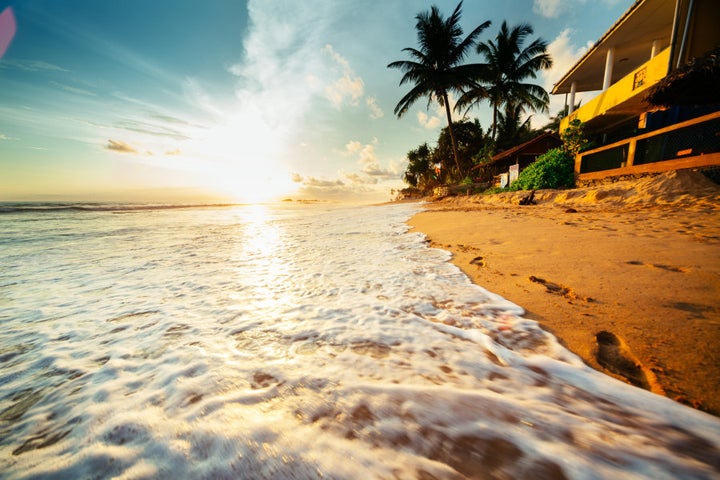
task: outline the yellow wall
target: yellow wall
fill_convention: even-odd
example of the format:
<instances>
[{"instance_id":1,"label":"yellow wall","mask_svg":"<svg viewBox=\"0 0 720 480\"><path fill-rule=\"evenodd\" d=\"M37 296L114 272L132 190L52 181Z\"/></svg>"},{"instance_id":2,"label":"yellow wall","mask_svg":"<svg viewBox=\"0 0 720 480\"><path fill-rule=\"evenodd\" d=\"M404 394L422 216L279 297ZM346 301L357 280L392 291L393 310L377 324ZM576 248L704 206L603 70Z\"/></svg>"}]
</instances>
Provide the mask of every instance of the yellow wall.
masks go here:
<instances>
[{"instance_id":1,"label":"yellow wall","mask_svg":"<svg viewBox=\"0 0 720 480\"><path fill-rule=\"evenodd\" d=\"M623 103L646 91L666 76L669 62L670 49L668 47L653 58L624 77L567 117L562 120L559 131L565 130L571 120L578 119L583 122L604 114L613 109L620 110ZM640 86L635 85L636 77L644 74L644 83ZM598 72L599 76L603 76L603 72ZM636 112L638 115L645 110Z\"/></svg>"}]
</instances>

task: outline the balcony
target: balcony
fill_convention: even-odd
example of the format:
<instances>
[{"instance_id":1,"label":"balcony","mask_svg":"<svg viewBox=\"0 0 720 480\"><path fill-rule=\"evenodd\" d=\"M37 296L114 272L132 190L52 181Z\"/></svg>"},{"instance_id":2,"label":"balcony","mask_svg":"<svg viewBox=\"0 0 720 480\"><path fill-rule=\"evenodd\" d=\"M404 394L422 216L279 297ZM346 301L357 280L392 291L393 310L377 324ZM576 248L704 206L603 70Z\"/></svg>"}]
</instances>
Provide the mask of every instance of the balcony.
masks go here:
<instances>
[{"instance_id":1,"label":"balcony","mask_svg":"<svg viewBox=\"0 0 720 480\"><path fill-rule=\"evenodd\" d=\"M594 180L610 176L632 175L653 172L691 168L701 168L720 165L720 110L712 113L657 130L632 137L615 143L577 154L575 161L575 172L578 181Z\"/></svg>"},{"instance_id":2,"label":"balcony","mask_svg":"<svg viewBox=\"0 0 720 480\"><path fill-rule=\"evenodd\" d=\"M612 120L641 114L649 109L644 100L648 89L664 78L667 74L670 57L670 49L667 48L625 76L577 110L562 120L560 127L560 131L564 130L572 120L577 119L584 123L592 124L613 123ZM600 77L602 72L597 72Z\"/></svg>"}]
</instances>

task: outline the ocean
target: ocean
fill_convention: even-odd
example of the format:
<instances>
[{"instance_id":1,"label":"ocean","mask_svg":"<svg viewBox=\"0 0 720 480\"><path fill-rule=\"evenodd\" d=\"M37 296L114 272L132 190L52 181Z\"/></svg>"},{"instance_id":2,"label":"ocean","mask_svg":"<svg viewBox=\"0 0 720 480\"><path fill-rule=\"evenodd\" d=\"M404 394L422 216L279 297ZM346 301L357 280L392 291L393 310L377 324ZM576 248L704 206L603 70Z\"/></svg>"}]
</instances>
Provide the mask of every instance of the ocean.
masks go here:
<instances>
[{"instance_id":1,"label":"ocean","mask_svg":"<svg viewBox=\"0 0 720 480\"><path fill-rule=\"evenodd\" d=\"M720 419L592 371L534 322L523 318L522 308L474 284L449 261L450 253L429 247L422 234L408 231L405 221L423 208L418 204L351 207L290 203L268 206L181 206L70 204L0 204L0 478L99 478L384 479L531 478L537 479L720 478Z\"/></svg>"}]
</instances>

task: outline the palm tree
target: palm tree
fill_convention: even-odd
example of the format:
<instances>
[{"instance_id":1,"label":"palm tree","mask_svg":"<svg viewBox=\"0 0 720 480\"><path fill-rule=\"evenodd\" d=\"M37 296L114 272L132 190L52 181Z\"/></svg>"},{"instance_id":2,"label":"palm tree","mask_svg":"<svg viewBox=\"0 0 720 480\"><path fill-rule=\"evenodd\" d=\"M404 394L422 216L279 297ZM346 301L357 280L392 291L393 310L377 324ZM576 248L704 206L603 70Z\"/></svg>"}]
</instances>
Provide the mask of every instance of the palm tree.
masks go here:
<instances>
[{"instance_id":1,"label":"palm tree","mask_svg":"<svg viewBox=\"0 0 720 480\"><path fill-rule=\"evenodd\" d=\"M489 20L477 27L462 40L463 32L460 23L462 0L457 6L450 17L445 19L436 6L432 6L430 11L419 12L416 16L416 27L419 47L402 49L410 55L411 60L396 61L389 64L387 68L398 68L404 73L399 85L407 83L415 85L399 102L393 111L400 119L416 101L423 97L428 96L428 108L433 99L445 108L453 149L453 153L458 174L462 176L456 142L452 128L452 119L449 101L449 91L461 94L472 85L472 81L479 73L477 64L466 64L462 63L481 32L490 25Z\"/></svg>"},{"instance_id":2,"label":"palm tree","mask_svg":"<svg viewBox=\"0 0 720 480\"><path fill-rule=\"evenodd\" d=\"M497 148L501 151L523 143L528 140L530 140L534 133L530 124L531 116L522 121L522 107L512 102L507 102L504 107L504 113L500 111L497 113L498 117L497 122L497 137L496 142Z\"/></svg>"},{"instance_id":3,"label":"palm tree","mask_svg":"<svg viewBox=\"0 0 720 480\"><path fill-rule=\"evenodd\" d=\"M547 111L549 100L548 93L541 86L531 83L525 83L527 79L535 79L538 71L552 67L552 58L547 52L547 42L541 39L535 39L528 47L522 48L524 42L529 35L533 34L533 28L528 24L519 24L510 29L504 20L494 42L493 40L477 44L477 52L484 57L487 62L482 76L478 78L477 86L466 93L457 103L457 108L469 108L487 98L493 108L492 138L495 140L499 108L510 102L523 111L527 108L538 111Z\"/></svg>"}]
</instances>

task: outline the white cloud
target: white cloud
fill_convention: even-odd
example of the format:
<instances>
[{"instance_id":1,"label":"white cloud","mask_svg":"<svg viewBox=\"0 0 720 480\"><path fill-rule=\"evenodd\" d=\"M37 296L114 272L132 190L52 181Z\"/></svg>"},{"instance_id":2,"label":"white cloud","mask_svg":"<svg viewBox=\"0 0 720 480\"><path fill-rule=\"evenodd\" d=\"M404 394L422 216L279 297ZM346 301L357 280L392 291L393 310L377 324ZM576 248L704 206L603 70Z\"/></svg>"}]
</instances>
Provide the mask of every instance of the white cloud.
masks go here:
<instances>
[{"instance_id":1,"label":"white cloud","mask_svg":"<svg viewBox=\"0 0 720 480\"><path fill-rule=\"evenodd\" d=\"M67 85L59 83L51 80L50 85L54 86L68 92L80 95L91 96L96 96L96 94L86 89L82 89Z\"/></svg>"},{"instance_id":2,"label":"white cloud","mask_svg":"<svg viewBox=\"0 0 720 480\"><path fill-rule=\"evenodd\" d=\"M367 176L363 176L357 173L348 173L343 176L353 184L368 185L373 185L378 183L378 179L373 177Z\"/></svg>"},{"instance_id":3,"label":"white cloud","mask_svg":"<svg viewBox=\"0 0 720 480\"><path fill-rule=\"evenodd\" d=\"M379 142L377 138L373 138L372 142L368 144L363 144L358 141L351 141L346 144L344 155L356 157L360 168L360 173L370 177L382 179L393 179L397 178L397 173L394 169L386 168L381 166L376 154L375 147Z\"/></svg>"},{"instance_id":4,"label":"white cloud","mask_svg":"<svg viewBox=\"0 0 720 480\"><path fill-rule=\"evenodd\" d=\"M572 31L569 29L564 29L548 46L548 53L553 57L553 65L550 69L540 72L544 87L549 93L555 84L572 68L577 61L592 45L592 43L579 47L572 44L571 37ZM557 114L565 105L565 95L550 95L550 101L549 114L542 114L538 113L533 119L533 125L537 127L541 126L548 121L549 117ZM581 94L577 94L575 100L577 104L583 98Z\"/></svg>"},{"instance_id":5,"label":"white cloud","mask_svg":"<svg viewBox=\"0 0 720 480\"><path fill-rule=\"evenodd\" d=\"M377 103L376 98L371 96L366 98L366 103L370 110L370 117L373 119L377 119L383 117L384 113Z\"/></svg>"},{"instance_id":6,"label":"white cloud","mask_svg":"<svg viewBox=\"0 0 720 480\"><path fill-rule=\"evenodd\" d=\"M57 65L42 61L28 60L20 60L6 59L0 64L0 68L13 68L24 71L31 72L47 71L62 72L67 72L71 71Z\"/></svg>"},{"instance_id":7,"label":"white cloud","mask_svg":"<svg viewBox=\"0 0 720 480\"><path fill-rule=\"evenodd\" d=\"M548 18L556 18L560 15L585 4L588 0L533 0L533 11L542 16ZM609 6L614 6L623 0L602 0L603 3Z\"/></svg>"},{"instance_id":8,"label":"white cloud","mask_svg":"<svg viewBox=\"0 0 720 480\"><path fill-rule=\"evenodd\" d=\"M419 123L423 128L432 130L437 128L441 125L441 121L439 117L435 116L429 116L426 112L420 111L417 114L417 118Z\"/></svg>"},{"instance_id":9,"label":"white cloud","mask_svg":"<svg viewBox=\"0 0 720 480\"><path fill-rule=\"evenodd\" d=\"M336 80L325 88L325 92L326 96L335 107L339 108L345 103L355 106L359 105L359 100L364 96L364 82L351 68L348 61L333 49L332 45L326 44L323 51L328 54L340 69L341 77Z\"/></svg>"},{"instance_id":10,"label":"white cloud","mask_svg":"<svg viewBox=\"0 0 720 480\"><path fill-rule=\"evenodd\" d=\"M363 148L362 144L358 141L351 140L353 141L350 141L346 144L345 149L346 155L353 155L357 153Z\"/></svg>"},{"instance_id":11,"label":"white cloud","mask_svg":"<svg viewBox=\"0 0 720 480\"><path fill-rule=\"evenodd\" d=\"M533 5L533 11L538 14L547 18L552 18L557 17L559 13L562 6L567 4L567 2L562 0L534 0Z\"/></svg>"}]
</instances>

